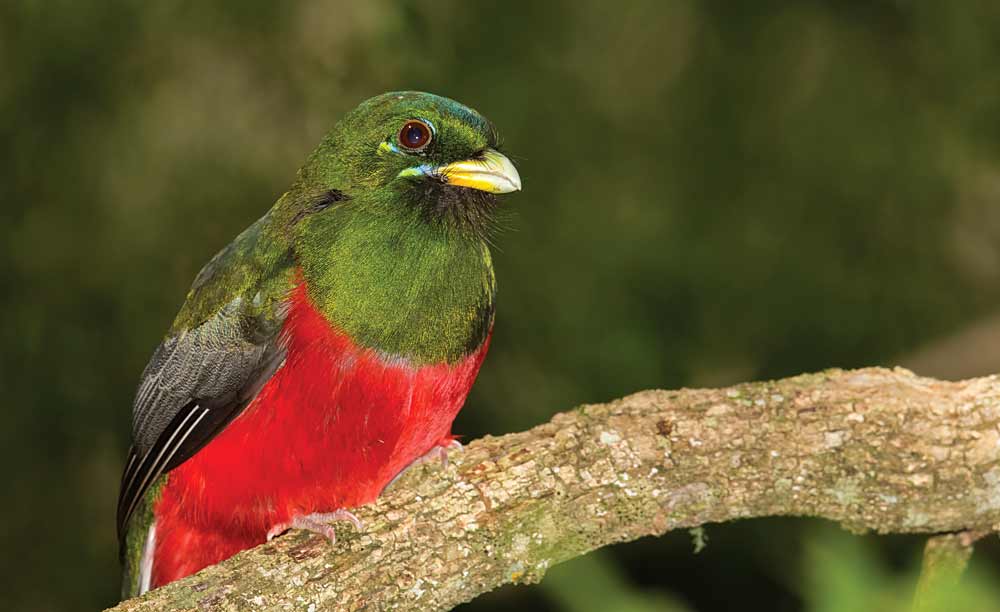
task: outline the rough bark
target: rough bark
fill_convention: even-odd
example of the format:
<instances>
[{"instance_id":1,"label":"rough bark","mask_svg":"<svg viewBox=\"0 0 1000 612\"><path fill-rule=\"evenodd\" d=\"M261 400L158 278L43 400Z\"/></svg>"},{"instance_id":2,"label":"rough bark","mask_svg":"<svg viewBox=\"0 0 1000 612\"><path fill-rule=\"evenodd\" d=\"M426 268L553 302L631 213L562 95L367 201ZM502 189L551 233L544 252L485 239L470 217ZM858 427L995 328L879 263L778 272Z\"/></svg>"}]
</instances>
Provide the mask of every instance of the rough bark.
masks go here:
<instances>
[{"instance_id":1,"label":"rough bark","mask_svg":"<svg viewBox=\"0 0 1000 612\"><path fill-rule=\"evenodd\" d=\"M834 520L854 531L934 533L995 530L1000 520L1000 382L994 376L952 383L918 377L905 370L866 369L828 372L722 389L641 392L606 404L583 406L526 432L477 440L452 457L450 467L426 466L406 475L376 503L356 510L366 527L360 534L340 525L335 547L319 537L297 531L113 609L117 610L377 610L400 609L445 610L505 583L538 582L548 567L602 546L709 523L764 516L812 516Z\"/></svg>"}]
</instances>

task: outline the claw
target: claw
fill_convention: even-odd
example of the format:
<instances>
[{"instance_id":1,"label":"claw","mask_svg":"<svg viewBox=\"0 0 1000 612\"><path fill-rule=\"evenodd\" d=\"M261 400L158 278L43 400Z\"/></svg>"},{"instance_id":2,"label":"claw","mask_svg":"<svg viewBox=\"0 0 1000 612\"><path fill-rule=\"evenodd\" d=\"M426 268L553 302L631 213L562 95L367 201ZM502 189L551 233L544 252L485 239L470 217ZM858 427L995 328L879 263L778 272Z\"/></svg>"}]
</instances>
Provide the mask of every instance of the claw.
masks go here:
<instances>
[{"instance_id":1,"label":"claw","mask_svg":"<svg viewBox=\"0 0 1000 612\"><path fill-rule=\"evenodd\" d=\"M448 459L449 450L463 450L463 446L457 439L450 439L446 443L436 446L426 453L413 461L401 470L382 490L387 489L393 484L406 472L415 466L435 460L440 461L442 467L447 468L449 464Z\"/></svg>"},{"instance_id":2,"label":"claw","mask_svg":"<svg viewBox=\"0 0 1000 612\"><path fill-rule=\"evenodd\" d=\"M448 450L444 447L438 446L412 462L407 468L421 464L435 461L439 461L443 468L448 468Z\"/></svg>"},{"instance_id":3,"label":"claw","mask_svg":"<svg viewBox=\"0 0 1000 612\"><path fill-rule=\"evenodd\" d=\"M319 534L330 540L331 544L336 544L336 534L332 522L345 521L352 523L356 530L360 531L364 529L362 521L349 511L341 509L334 512L326 513L316 513L293 517L290 522L276 524L268 532L266 537L268 541L290 529L300 529Z\"/></svg>"},{"instance_id":4,"label":"claw","mask_svg":"<svg viewBox=\"0 0 1000 612\"><path fill-rule=\"evenodd\" d=\"M425 461L430 459L430 455L435 453L440 459L443 468L448 468L448 456L449 450L453 450L462 451L464 447L457 439L451 439L445 446L438 446L433 449L418 461L422 459Z\"/></svg>"}]
</instances>

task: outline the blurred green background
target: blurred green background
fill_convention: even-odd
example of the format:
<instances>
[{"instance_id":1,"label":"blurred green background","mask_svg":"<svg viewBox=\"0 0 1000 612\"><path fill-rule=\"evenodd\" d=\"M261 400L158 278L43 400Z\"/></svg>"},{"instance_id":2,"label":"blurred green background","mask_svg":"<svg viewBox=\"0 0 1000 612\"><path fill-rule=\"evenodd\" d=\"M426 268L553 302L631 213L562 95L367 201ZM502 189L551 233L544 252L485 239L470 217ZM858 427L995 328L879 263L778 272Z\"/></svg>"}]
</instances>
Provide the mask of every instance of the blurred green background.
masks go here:
<instances>
[{"instance_id":1,"label":"blurred green background","mask_svg":"<svg viewBox=\"0 0 1000 612\"><path fill-rule=\"evenodd\" d=\"M0 609L21 611L94 610L113 603L119 586L113 511L137 378L202 263L271 205L330 124L362 99L386 90L423 88L477 107L497 124L522 173L524 192L504 200L512 211L495 255L500 291L494 346L455 431L469 437L523 429L584 401L601 401L644 388L718 385L832 367L904 363L924 374L958 378L1000 369L1000 2L887 0L530 2L396 1L75 2L54 0L0 2L0 316L0 384L5 402L0 454L6 473L0 493ZM501 588L462 610L721 610L758 607L773 611L904 610L912 595L921 537L855 537L818 521L769 519L708 527L709 547L696 556L687 532L620 546L553 569L541 586ZM1000 610L998 542L980 544L955 610Z\"/></svg>"}]
</instances>

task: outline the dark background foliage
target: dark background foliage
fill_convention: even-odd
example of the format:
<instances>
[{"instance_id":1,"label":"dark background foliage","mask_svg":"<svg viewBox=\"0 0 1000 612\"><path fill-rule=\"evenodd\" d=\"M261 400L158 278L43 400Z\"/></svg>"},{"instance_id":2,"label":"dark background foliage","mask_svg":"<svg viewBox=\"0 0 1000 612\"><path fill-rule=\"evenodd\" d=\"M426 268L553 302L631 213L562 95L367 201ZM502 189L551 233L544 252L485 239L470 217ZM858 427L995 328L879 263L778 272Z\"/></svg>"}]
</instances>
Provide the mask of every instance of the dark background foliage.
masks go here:
<instances>
[{"instance_id":1,"label":"dark background foliage","mask_svg":"<svg viewBox=\"0 0 1000 612\"><path fill-rule=\"evenodd\" d=\"M137 377L202 263L271 205L328 126L362 99L389 89L422 89L457 98L494 120L521 170L525 191L505 200L511 211L495 257L501 291L494 346L456 430L469 438L525 428L580 403L610 399L642 388L716 385L832 367L904 363L924 374L958 377L1000 370L1000 206L1000 4L988 2L710 0L501 2L415 1L45 2L23 0L0 3L0 315L0 384L5 402L0 454L4 467L0 601L7 610L88 610L112 604L118 588L113 509ZM709 546L696 556L687 533L620 546L554 569L539 587L508 587L468 605L465 610L725 610L754 603L771 610L905 610L921 545L920 538L848 535L818 521L771 519L708 527ZM995 542L980 546L958 610L1000 610Z\"/></svg>"}]
</instances>

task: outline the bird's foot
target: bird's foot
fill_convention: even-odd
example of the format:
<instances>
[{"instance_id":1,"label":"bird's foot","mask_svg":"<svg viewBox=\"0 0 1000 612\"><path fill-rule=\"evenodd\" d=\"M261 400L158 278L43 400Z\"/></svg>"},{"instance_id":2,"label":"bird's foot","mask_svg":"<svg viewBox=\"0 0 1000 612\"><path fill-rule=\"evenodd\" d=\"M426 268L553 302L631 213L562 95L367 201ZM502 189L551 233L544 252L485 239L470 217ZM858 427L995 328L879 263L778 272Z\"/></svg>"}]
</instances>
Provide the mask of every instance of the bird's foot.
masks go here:
<instances>
[{"instance_id":1,"label":"bird's foot","mask_svg":"<svg viewBox=\"0 0 1000 612\"><path fill-rule=\"evenodd\" d=\"M426 453L413 461L402 469L383 489L383 491L389 487L402 477L402 475L415 466L434 461L439 461L443 468L448 468L448 455L450 451L455 450L461 451L464 447L457 439L450 439L445 442L436 446Z\"/></svg>"},{"instance_id":2,"label":"bird's foot","mask_svg":"<svg viewBox=\"0 0 1000 612\"><path fill-rule=\"evenodd\" d=\"M332 523L340 521L349 521L360 532L363 528L363 522L349 511L341 509L334 512L326 513L315 513L293 517L290 521L274 525L268 532L266 537L268 541L290 529L300 529L310 531L326 537L332 544L336 544L336 535Z\"/></svg>"},{"instance_id":3,"label":"bird's foot","mask_svg":"<svg viewBox=\"0 0 1000 612\"><path fill-rule=\"evenodd\" d=\"M436 446L404 468L403 472L413 466L434 461L440 461L443 468L448 468L448 451L455 450L461 451L464 447L457 439L450 439L445 444Z\"/></svg>"}]
</instances>

